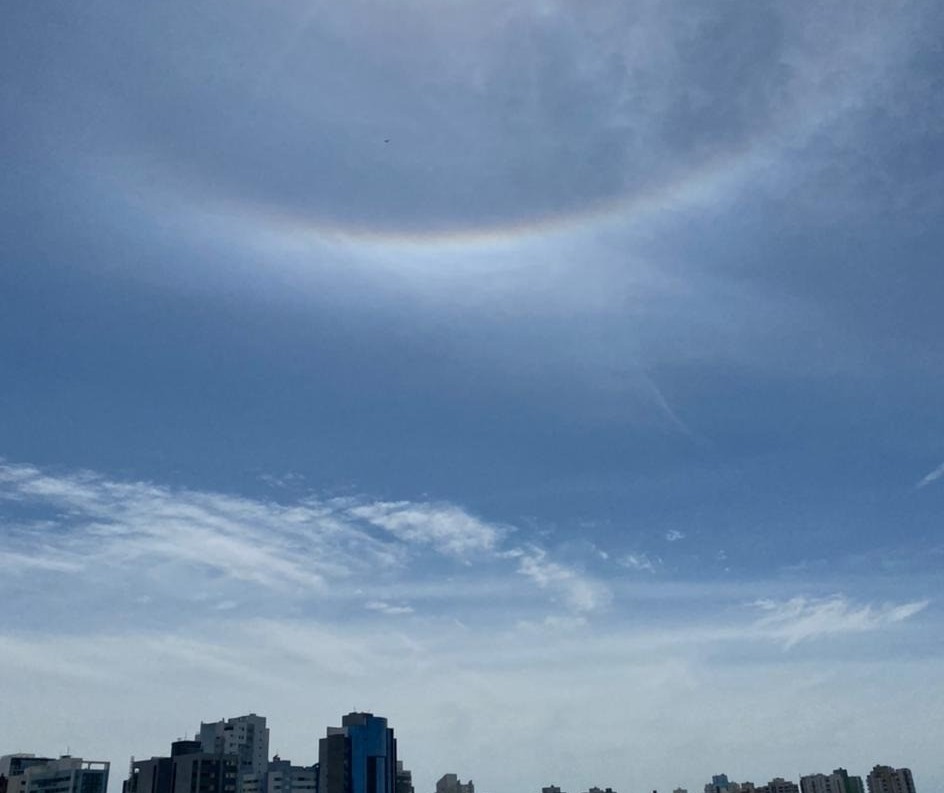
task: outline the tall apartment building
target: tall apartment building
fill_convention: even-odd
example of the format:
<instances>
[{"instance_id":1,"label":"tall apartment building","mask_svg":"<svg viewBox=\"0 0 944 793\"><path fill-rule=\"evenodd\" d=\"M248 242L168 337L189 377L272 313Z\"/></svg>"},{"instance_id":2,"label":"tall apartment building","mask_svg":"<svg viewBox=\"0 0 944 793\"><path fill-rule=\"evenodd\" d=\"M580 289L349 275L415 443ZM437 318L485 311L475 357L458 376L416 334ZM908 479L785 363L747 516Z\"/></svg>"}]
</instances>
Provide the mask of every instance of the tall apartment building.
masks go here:
<instances>
[{"instance_id":1,"label":"tall apartment building","mask_svg":"<svg viewBox=\"0 0 944 793\"><path fill-rule=\"evenodd\" d=\"M907 768L895 769L889 766L875 765L867 778L868 793L915 793L915 789L911 771Z\"/></svg>"},{"instance_id":2,"label":"tall apartment building","mask_svg":"<svg viewBox=\"0 0 944 793\"><path fill-rule=\"evenodd\" d=\"M460 781L457 774L449 773L442 776L436 783L436 793L474 793L474 785L472 780L464 784Z\"/></svg>"},{"instance_id":3,"label":"tall apartment building","mask_svg":"<svg viewBox=\"0 0 944 793\"><path fill-rule=\"evenodd\" d=\"M825 775L820 773L802 776L800 780L800 793L864 793L863 784L860 777L850 776L844 768L834 769L831 774Z\"/></svg>"},{"instance_id":4,"label":"tall apartment building","mask_svg":"<svg viewBox=\"0 0 944 793\"><path fill-rule=\"evenodd\" d=\"M110 762L88 761L66 755L58 759L40 758L28 754L6 755L0 759L0 774L6 778L6 793L107 793Z\"/></svg>"},{"instance_id":5,"label":"tall apartment building","mask_svg":"<svg viewBox=\"0 0 944 793\"><path fill-rule=\"evenodd\" d=\"M845 768L841 767L833 770L832 776L838 776L842 781L844 793L865 793L865 787L860 776L850 776Z\"/></svg>"},{"instance_id":6,"label":"tall apartment building","mask_svg":"<svg viewBox=\"0 0 944 793\"><path fill-rule=\"evenodd\" d=\"M237 770L239 778L254 774L260 777L267 772L269 753L269 732L265 717L252 714L221 720L216 722L202 723L197 737L204 753L234 755L238 758Z\"/></svg>"},{"instance_id":7,"label":"tall apartment building","mask_svg":"<svg viewBox=\"0 0 944 793\"><path fill-rule=\"evenodd\" d=\"M319 778L318 793L396 793L398 760L393 730L387 726L387 719L368 713L353 712L343 716L341 728L328 727L326 737L319 740Z\"/></svg>"}]
</instances>

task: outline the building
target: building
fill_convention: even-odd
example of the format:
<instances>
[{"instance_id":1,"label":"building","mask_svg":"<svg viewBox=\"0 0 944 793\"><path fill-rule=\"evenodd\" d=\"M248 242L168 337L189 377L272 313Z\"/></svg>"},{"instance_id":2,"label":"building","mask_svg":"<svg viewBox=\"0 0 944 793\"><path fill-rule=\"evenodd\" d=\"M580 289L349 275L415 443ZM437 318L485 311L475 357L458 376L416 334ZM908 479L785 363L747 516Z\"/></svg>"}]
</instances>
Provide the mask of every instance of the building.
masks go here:
<instances>
[{"instance_id":1,"label":"building","mask_svg":"<svg viewBox=\"0 0 944 793\"><path fill-rule=\"evenodd\" d=\"M129 778L123 783L123 793L237 793L239 758L234 754L204 752L201 740L180 740L171 744L171 757L153 757L148 760L137 761L132 760Z\"/></svg>"},{"instance_id":2,"label":"building","mask_svg":"<svg viewBox=\"0 0 944 793\"><path fill-rule=\"evenodd\" d=\"M800 793L864 793L863 784L860 777L849 776L848 772L842 768L834 770L831 774L825 775L821 773L803 776L800 780Z\"/></svg>"},{"instance_id":3,"label":"building","mask_svg":"<svg viewBox=\"0 0 944 793\"><path fill-rule=\"evenodd\" d=\"M768 782L765 786L754 788L757 793L801 793L797 784L779 777L777 777ZM743 786L740 793L744 793Z\"/></svg>"},{"instance_id":4,"label":"building","mask_svg":"<svg viewBox=\"0 0 944 793\"><path fill-rule=\"evenodd\" d=\"M800 787L801 793L837 793L832 778L821 773L805 775L800 777Z\"/></svg>"},{"instance_id":5,"label":"building","mask_svg":"<svg viewBox=\"0 0 944 793\"><path fill-rule=\"evenodd\" d=\"M27 754L4 756L0 761L0 773L6 780L6 793L107 793L110 763L101 761L89 761L65 755L58 759L40 758Z\"/></svg>"},{"instance_id":6,"label":"building","mask_svg":"<svg viewBox=\"0 0 944 793\"><path fill-rule=\"evenodd\" d=\"M857 776L850 776L845 768L838 768L833 770L832 776L838 776L842 781L842 787L843 793L865 793L865 788L861 777Z\"/></svg>"},{"instance_id":7,"label":"building","mask_svg":"<svg viewBox=\"0 0 944 793\"><path fill-rule=\"evenodd\" d=\"M316 793L318 781L318 771L317 766L296 766L276 755L268 764L261 793ZM243 793L250 793L244 788Z\"/></svg>"},{"instance_id":8,"label":"building","mask_svg":"<svg viewBox=\"0 0 944 793\"><path fill-rule=\"evenodd\" d=\"M387 726L387 720L369 713L353 712L343 716L341 727L328 727L326 737L319 741L319 772L318 793L396 793L398 761L396 743L392 729Z\"/></svg>"},{"instance_id":9,"label":"building","mask_svg":"<svg viewBox=\"0 0 944 793\"><path fill-rule=\"evenodd\" d=\"M542 793L562 793L561 788L555 785L544 787L542 789Z\"/></svg>"},{"instance_id":10,"label":"building","mask_svg":"<svg viewBox=\"0 0 944 793\"><path fill-rule=\"evenodd\" d=\"M889 766L875 765L867 778L868 793L915 793L915 789L911 771L907 768L895 769Z\"/></svg>"},{"instance_id":11,"label":"building","mask_svg":"<svg viewBox=\"0 0 944 793\"><path fill-rule=\"evenodd\" d=\"M40 765L52 762L53 758L39 758L32 754L26 753L19 753L17 754L11 754L0 757L0 793L7 793L9 786L9 780L11 776L21 774L24 769L30 765Z\"/></svg>"},{"instance_id":12,"label":"building","mask_svg":"<svg viewBox=\"0 0 944 793\"><path fill-rule=\"evenodd\" d=\"M201 723L197 738L204 753L218 755L235 755L238 761L237 772L240 779L252 775L260 778L267 773L269 760L269 732L265 717L251 713L246 715L208 723Z\"/></svg>"},{"instance_id":13,"label":"building","mask_svg":"<svg viewBox=\"0 0 944 793\"><path fill-rule=\"evenodd\" d=\"M153 757L147 760L137 761L132 758L128 778L123 782L122 793L171 793L172 767L172 759L168 757Z\"/></svg>"},{"instance_id":14,"label":"building","mask_svg":"<svg viewBox=\"0 0 944 793\"><path fill-rule=\"evenodd\" d=\"M32 765L43 765L53 762L54 758L41 757L28 753L17 753L0 757L0 775L7 779L13 776L21 774L25 769Z\"/></svg>"},{"instance_id":15,"label":"building","mask_svg":"<svg viewBox=\"0 0 944 793\"><path fill-rule=\"evenodd\" d=\"M442 776L436 783L436 793L474 793L474 785L471 779L463 785L456 774L450 773Z\"/></svg>"},{"instance_id":16,"label":"building","mask_svg":"<svg viewBox=\"0 0 944 793\"><path fill-rule=\"evenodd\" d=\"M395 793L415 793L415 789L413 785L411 771L404 768L403 763L404 762L397 760L396 782Z\"/></svg>"},{"instance_id":17,"label":"building","mask_svg":"<svg viewBox=\"0 0 944 793\"><path fill-rule=\"evenodd\" d=\"M239 760L235 755L210 753L202 752L190 752L173 757L173 786L170 793L237 793Z\"/></svg>"},{"instance_id":18,"label":"building","mask_svg":"<svg viewBox=\"0 0 944 793\"><path fill-rule=\"evenodd\" d=\"M740 787L738 784L729 780L726 774L722 773L723 774L713 775L711 782L704 785L704 793L739 793Z\"/></svg>"}]
</instances>

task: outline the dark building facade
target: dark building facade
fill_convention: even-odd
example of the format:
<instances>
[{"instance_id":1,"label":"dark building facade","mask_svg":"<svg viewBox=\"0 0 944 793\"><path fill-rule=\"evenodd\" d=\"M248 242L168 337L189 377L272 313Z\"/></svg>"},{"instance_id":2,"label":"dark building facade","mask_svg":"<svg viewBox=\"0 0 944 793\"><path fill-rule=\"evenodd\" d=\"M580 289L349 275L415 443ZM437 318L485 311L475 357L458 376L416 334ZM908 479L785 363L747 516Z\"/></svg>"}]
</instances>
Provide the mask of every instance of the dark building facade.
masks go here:
<instances>
[{"instance_id":1,"label":"dark building facade","mask_svg":"<svg viewBox=\"0 0 944 793\"><path fill-rule=\"evenodd\" d=\"M396 773L396 786L395 793L415 793L411 771L404 768L402 761L398 761Z\"/></svg>"},{"instance_id":2,"label":"dark building facade","mask_svg":"<svg viewBox=\"0 0 944 793\"><path fill-rule=\"evenodd\" d=\"M129 778L124 782L123 793L237 793L238 758L234 755L203 752L200 741L183 740L172 743L171 757L156 757L141 761L133 761Z\"/></svg>"},{"instance_id":3,"label":"dark building facade","mask_svg":"<svg viewBox=\"0 0 944 793\"><path fill-rule=\"evenodd\" d=\"M841 780L844 793L865 793L865 788L861 777L850 775L846 769L841 767L836 769L831 772Z\"/></svg>"}]
</instances>

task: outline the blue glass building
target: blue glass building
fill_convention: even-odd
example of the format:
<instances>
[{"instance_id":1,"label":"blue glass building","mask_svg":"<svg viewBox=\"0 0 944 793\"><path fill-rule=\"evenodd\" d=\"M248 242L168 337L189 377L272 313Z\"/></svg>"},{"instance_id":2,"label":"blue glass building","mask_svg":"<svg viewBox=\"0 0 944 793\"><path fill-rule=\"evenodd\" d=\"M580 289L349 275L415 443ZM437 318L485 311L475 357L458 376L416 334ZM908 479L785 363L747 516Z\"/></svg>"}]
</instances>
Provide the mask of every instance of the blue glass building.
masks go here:
<instances>
[{"instance_id":1,"label":"blue glass building","mask_svg":"<svg viewBox=\"0 0 944 793\"><path fill-rule=\"evenodd\" d=\"M396 741L392 729L388 727L386 718L367 713L354 712L344 715L341 728L328 728L327 736L319 741L319 780L318 793L396 793L397 765Z\"/></svg>"}]
</instances>

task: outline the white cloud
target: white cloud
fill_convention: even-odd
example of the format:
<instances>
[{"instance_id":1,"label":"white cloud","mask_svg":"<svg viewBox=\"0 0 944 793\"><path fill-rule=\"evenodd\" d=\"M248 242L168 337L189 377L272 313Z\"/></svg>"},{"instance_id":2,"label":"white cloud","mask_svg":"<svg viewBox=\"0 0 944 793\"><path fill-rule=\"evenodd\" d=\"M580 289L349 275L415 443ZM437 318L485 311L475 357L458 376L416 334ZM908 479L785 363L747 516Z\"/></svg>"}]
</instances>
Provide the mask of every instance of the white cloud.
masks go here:
<instances>
[{"instance_id":1,"label":"white cloud","mask_svg":"<svg viewBox=\"0 0 944 793\"><path fill-rule=\"evenodd\" d=\"M19 554L32 556L34 566L76 568L93 559L113 572L132 568L139 574L158 569L203 569L225 578L277 590L320 590L327 579L343 578L364 567L379 569L399 563L397 549L376 539L351 522L339 521L317 505L286 505L209 492L173 489L142 482L115 482L88 472L50 476L30 466L0 465L0 484L7 495L33 502L55 515L40 528L10 526L10 539Z\"/></svg>"},{"instance_id":2,"label":"white cloud","mask_svg":"<svg viewBox=\"0 0 944 793\"><path fill-rule=\"evenodd\" d=\"M548 559L548 555L545 550L535 547L524 549L516 549L513 553L518 557L518 572L533 581L538 587L556 592L570 609L577 612L591 612L604 607L612 601L612 594L609 588L602 582L585 575L573 568Z\"/></svg>"},{"instance_id":3,"label":"white cloud","mask_svg":"<svg viewBox=\"0 0 944 793\"><path fill-rule=\"evenodd\" d=\"M944 477L944 463L943 463L924 476L923 478L916 483L915 488L920 489Z\"/></svg>"},{"instance_id":4,"label":"white cloud","mask_svg":"<svg viewBox=\"0 0 944 793\"><path fill-rule=\"evenodd\" d=\"M818 599L799 596L786 601L758 600L753 605L763 611L764 615L755 624L758 635L780 641L789 648L802 641L831 635L872 631L906 620L926 608L930 601L922 600L899 604L884 604L880 606L854 604L844 596L839 595L828 598Z\"/></svg>"},{"instance_id":5,"label":"white cloud","mask_svg":"<svg viewBox=\"0 0 944 793\"><path fill-rule=\"evenodd\" d=\"M6 575L13 575L41 570L64 572L78 572L83 569L83 564L78 561L72 561L47 549L43 555L39 556L28 555L24 553L6 552L0 552L0 566Z\"/></svg>"},{"instance_id":6,"label":"white cloud","mask_svg":"<svg viewBox=\"0 0 944 793\"><path fill-rule=\"evenodd\" d=\"M450 503L371 501L362 497L324 499L311 495L280 502L138 482L118 482L92 472L49 473L32 466L0 463L0 498L7 499L9 516L24 506L46 514L46 519L25 523L0 516L7 544L0 557L13 573L33 571L28 585L39 591L43 585L34 574L75 573L93 568L97 574L73 589L75 597L106 599L108 590L132 590L139 606L147 596L156 615L172 599L183 599L209 609L215 604L238 604L245 616L285 607L286 601L315 605L329 598L371 602L367 609L393 615L414 607L401 604L411 591L436 602L436 608L464 609L493 599L498 592L519 606L525 619L536 605L522 591L522 576L572 611L591 612L611 599L607 586L554 559L538 545L507 550L502 544L512 529L491 524ZM432 578L428 558L431 553L470 564L451 571L446 582ZM248 586L256 593L246 598Z\"/></svg>"},{"instance_id":7,"label":"white cloud","mask_svg":"<svg viewBox=\"0 0 944 793\"><path fill-rule=\"evenodd\" d=\"M517 629L534 633L550 633L573 631L589 625L586 617L577 615L549 615L538 621L526 620L518 621Z\"/></svg>"},{"instance_id":8,"label":"white cloud","mask_svg":"<svg viewBox=\"0 0 944 793\"><path fill-rule=\"evenodd\" d=\"M675 542L684 539L686 535L682 532L678 530L673 529L665 532L665 539L669 542Z\"/></svg>"},{"instance_id":9,"label":"white cloud","mask_svg":"<svg viewBox=\"0 0 944 793\"><path fill-rule=\"evenodd\" d=\"M366 609L379 612L388 615L394 616L414 613L414 609L406 605L395 605L382 601L370 601L365 604Z\"/></svg>"},{"instance_id":10,"label":"white cloud","mask_svg":"<svg viewBox=\"0 0 944 793\"><path fill-rule=\"evenodd\" d=\"M622 566L632 570L655 573L657 564L660 560L654 560L644 553L631 553L625 555L619 559L619 564Z\"/></svg>"},{"instance_id":11,"label":"white cloud","mask_svg":"<svg viewBox=\"0 0 944 793\"><path fill-rule=\"evenodd\" d=\"M494 550L502 537L502 532L496 527L482 521L453 505L403 502L375 502L354 507L349 510L350 514L388 531L403 542L431 546L441 553L462 559Z\"/></svg>"}]
</instances>

